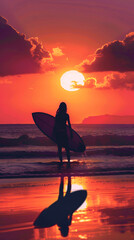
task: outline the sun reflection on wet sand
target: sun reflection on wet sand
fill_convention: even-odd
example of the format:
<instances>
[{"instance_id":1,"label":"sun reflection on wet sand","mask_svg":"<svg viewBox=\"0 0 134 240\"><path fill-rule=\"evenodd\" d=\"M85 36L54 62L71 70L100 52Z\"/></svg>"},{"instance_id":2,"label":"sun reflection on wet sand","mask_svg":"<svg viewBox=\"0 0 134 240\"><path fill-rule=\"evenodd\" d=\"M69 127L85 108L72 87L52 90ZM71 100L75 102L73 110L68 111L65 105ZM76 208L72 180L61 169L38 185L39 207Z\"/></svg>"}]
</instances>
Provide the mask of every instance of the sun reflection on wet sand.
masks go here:
<instances>
[{"instance_id":1,"label":"sun reflection on wet sand","mask_svg":"<svg viewBox=\"0 0 134 240\"><path fill-rule=\"evenodd\" d=\"M83 186L82 184L78 184L75 183L71 184L71 192L73 192L79 190L85 190L86 189L83 183ZM86 209L87 205L87 200L85 200L83 204L79 207L77 211L79 210L83 210ZM65 189L65 193L67 190L67 180L66 178Z\"/></svg>"},{"instance_id":2,"label":"sun reflection on wet sand","mask_svg":"<svg viewBox=\"0 0 134 240\"><path fill-rule=\"evenodd\" d=\"M74 191L82 189L86 189L88 193L87 198L82 208L80 208L73 214L72 223L69 229L68 239L84 239L103 240L107 239L112 240L118 239L119 240L134 239L134 181L133 176L108 176L103 177L71 177L72 188L71 191ZM49 228L36 229L33 225L34 220L42 210L57 200L60 182L60 178L46 179L31 179L27 181L26 179L21 179L2 182L0 186L1 188L0 211L0 239L14 239L24 240L24 234L25 236L25 240L29 240L62 239L57 225ZM66 192L66 187L68 179L65 176L65 181L64 192Z\"/></svg>"}]
</instances>

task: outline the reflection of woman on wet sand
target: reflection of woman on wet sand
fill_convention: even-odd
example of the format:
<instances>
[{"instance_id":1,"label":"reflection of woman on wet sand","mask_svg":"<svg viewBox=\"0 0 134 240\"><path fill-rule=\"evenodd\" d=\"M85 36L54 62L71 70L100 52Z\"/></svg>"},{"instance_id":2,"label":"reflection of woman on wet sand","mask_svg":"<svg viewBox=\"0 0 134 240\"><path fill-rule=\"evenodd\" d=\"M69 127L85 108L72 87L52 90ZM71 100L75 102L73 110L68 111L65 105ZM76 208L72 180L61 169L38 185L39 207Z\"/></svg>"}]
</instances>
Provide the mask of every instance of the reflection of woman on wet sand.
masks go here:
<instances>
[{"instance_id":1,"label":"reflection of woman on wet sand","mask_svg":"<svg viewBox=\"0 0 134 240\"><path fill-rule=\"evenodd\" d=\"M57 200L48 207L43 210L39 215L34 222L34 226L37 227L42 228L40 227L47 228L55 225L58 225L60 231L62 236L65 237L68 235L69 231L69 226L71 225L72 217L73 213L78 209L85 200L87 196L87 192L88 191L84 190L75 191L71 193L71 176L68 176L68 183L67 190L64 196L64 193L63 195L64 183L64 176L61 176L61 180L59 190L59 195Z\"/></svg>"},{"instance_id":2,"label":"reflection of woman on wet sand","mask_svg":"<svg viewBox=\"0 0 134 240\"><path fill-rule=\"evenodd\" d=\"M44 209L39 215L35 221L34 224L35 227L50 227L56 224L58 225L60 231L62 236L64 237L68 235L69 231L69 226L71 225L72 217L73 212L79 207L77 205L75 210L75 201L73 198L73 205L72 202L72 198L69 204L69 200L71 193L71 176L68 176L68 183L67 190L65 196L63 196L64 182L64 178L65 177L61 176L61 180L59 190L59 195L57 201L56 201L47 208ZM76 203L78 200L79 199L76 199Z\"/></svg>"},{"instance_id":3,"label":"reflection of woman on wet sand","mask_svg":"<svg viewBox=\"0 0 134 240\"><path fill-rule=\"evenodd\" d=\"M68 123L70 130L71 138L72 136L72 131L69 116L67 113L67 108L66 103L62 102L61 102L57 111L56 114L55 120L54 133L58 147L58 153L61 164L62 162L62 147L65 147L66 152L68 161L69 165L70 163L70 153L68 139L66 125L66 123Z\"/></svg>"},{"instance_id":4,"label":"reflection of woman on wet sand","mask_svg":"<svg viewBox=\"0 0 134 240\"><path fill-rule=\"evenodd\" d=\"M61 234L64 238L65 237L68 235L69 229L69 227L71 224L73 211L70 215L68 215L64 212L63 211L62 216L60 220L57 224L59 227L60 232L61 230ZM59 203L63 201L62 200L68 196L69 196L69 195L71 191L71 178L72 177L68 176L68 182L67 191L64 197L63 195L64 181L64 177L61 177L61 181L59 191L59 195L58 199Z\"/></svg>"}]
</instances>

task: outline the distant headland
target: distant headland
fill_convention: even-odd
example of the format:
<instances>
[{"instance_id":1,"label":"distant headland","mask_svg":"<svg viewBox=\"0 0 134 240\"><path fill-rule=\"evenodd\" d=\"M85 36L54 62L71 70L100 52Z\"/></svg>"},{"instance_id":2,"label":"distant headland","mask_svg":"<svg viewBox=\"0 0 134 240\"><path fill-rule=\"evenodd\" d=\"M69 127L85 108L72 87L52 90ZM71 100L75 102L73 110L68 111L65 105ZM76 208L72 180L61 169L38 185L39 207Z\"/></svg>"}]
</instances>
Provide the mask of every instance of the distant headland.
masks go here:
<instances>
[{"instance_id":1,"label":"distant headland","mask_svg":"<svg viewBox=\"0 0 134 240\"><path fill-rule=\"evenodd\" d=\"M82 124L134 124L134 115L111 115L105 114L107 115L91 116L90 116L86 118L82 121Z\"/></svg>"}]
</instances>

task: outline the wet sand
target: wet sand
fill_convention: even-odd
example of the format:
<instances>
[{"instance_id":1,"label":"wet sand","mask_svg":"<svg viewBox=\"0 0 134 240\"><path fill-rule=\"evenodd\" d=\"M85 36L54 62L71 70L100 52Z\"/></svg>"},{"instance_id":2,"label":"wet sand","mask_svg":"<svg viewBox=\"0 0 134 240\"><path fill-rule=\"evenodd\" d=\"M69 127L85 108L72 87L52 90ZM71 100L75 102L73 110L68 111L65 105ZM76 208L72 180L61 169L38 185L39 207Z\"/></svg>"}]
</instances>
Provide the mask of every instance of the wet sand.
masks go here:
<instances>
[{"instance_id":1,"label":"wet sand","mask_svg":"<svg viewBox=\"0 0 134 240\"><path fill-rule=\"evenodd\" d=\"M133 175L125 175L119 176L115 176L71 177L71 181L72 191L82 189L86 189L88 194L87 198L82 207L73 214L71 226L69 228L69 233L67 239L72 239L115 240L129 240L134 239L134 179ZM36 218L42 210L57 200L59 192L60 177L54 178L46 178L14 179L0 179L0 191L1 195L0 202L0 240L35 240L58 239L62 239L60 232L57 225L55 225L49 228L34 228L33 223ZM66 192L68 177L64 176L64 191Z\"/></svg>"}]
</instances>

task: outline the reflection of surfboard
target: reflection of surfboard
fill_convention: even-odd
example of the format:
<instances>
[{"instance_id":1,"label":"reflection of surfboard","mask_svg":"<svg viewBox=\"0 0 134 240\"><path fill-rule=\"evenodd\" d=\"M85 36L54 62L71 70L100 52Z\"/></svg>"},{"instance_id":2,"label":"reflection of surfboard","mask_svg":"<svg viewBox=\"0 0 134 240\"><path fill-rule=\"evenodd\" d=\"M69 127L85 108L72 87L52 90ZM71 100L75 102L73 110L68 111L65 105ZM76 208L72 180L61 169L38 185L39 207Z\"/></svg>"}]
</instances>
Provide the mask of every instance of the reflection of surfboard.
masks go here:
<instances>
[{"instance_id":1,"label":"reflection of surfboard","mask_svg":"<svg viewBox=\"0 0 134 240\"><path fill-rule=\"evenodd\" d=\"M33 118L35 122L35 123L40 130L52 140L55 142L56 142L56 140L53 135L53 130L55 122L55 117L52 116L48 114L39 112L34 112L36 113L32 113ZM67 126L67 135L68 133L69 144L70 150L77 152L84 152L85 150L85 146L82 139L81 138L74 130L72 130L73 136L71 139L69 126Z\"/></svg>"},{"instance_id":2,"label":"reflection of surfboard","mask_svg":"<svg viewBox=\"0 0 134 240\"><path fill-rule=\"evenodd\" d=\"M34 223L34 226L39 227L50 227L62 221L62 219L63 219L72 214L73 214L73 212L77 210L85 200L87 196L87 191L85 190L80 190L71 193L60 200L58 200L51 205L47 208L43 210L37 218Z\"/></svg>"}]
</instances>

